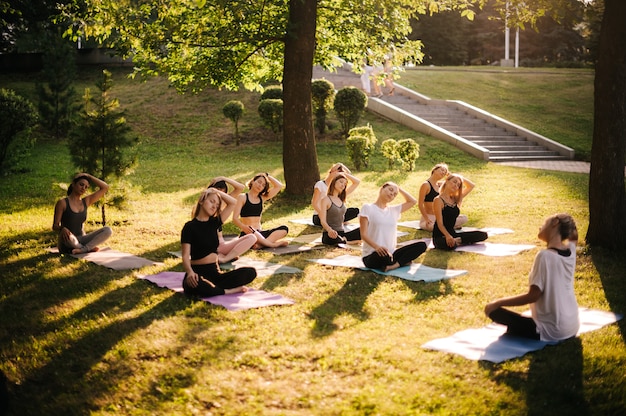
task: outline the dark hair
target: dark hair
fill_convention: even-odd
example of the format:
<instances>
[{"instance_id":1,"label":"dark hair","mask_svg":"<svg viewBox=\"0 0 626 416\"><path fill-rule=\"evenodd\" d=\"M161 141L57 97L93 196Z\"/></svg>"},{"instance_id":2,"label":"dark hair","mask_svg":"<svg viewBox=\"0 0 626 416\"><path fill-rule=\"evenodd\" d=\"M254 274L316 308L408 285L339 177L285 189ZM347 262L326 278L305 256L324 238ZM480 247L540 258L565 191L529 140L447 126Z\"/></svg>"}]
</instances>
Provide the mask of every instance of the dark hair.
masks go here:
<instances>
[{"instance_id":1,"label":"dark hair","mask_svg":"<svg viewBox=\"0 0 626 416\"><path fill-rule=\"evenodd\" d=\"M252 187L252 183L256 181L260 177L264 178L265 182L265 186L263 190L259 193L259 196L265 196L268 194L269 190L269 184L270 186L268 175L267 173L259 173L253 177L248 183L247 185L250 190Z\"/></svg>"},{"instance_id":2,"label":"dark hair","mask_svg":"<svg viewBox=\"0 0 626 416\"><path fill-rule=\"evenodd\" d=\"M73 185L78 183L79 181L83 179L87 181L90 185L91 183L89 177L85 175L80 175L82 176L75 177L72 181L67 190L67 196L71 195L71 194L73 191Z\"/></svg>"},{"instance_id":3,"label":"dark hair","mask_svg":"<svg viewBox=\"0 0 626 416\"><path fill-rule=\"evenodd\" d=\"M330 184L328 188L327 194L331 196L334 191L336 182L340 179L345 179L347 182L347 177L342 173L338 173L333 179ZM346 198L346 188L344 188L339 194L338 196L342 202L345 202Z\"/></svg>"},{"instance_id":4,"label":"dark hair","mask_svg":"<svg viewBox=\"0 0 626 416\"><path fill-rule=\"evenodd\" d=\"M227 191L228 189L226 182L223 180L221 180L211 184L208 188L215 188L221 190Z\"/></svg>"}]
</instances>

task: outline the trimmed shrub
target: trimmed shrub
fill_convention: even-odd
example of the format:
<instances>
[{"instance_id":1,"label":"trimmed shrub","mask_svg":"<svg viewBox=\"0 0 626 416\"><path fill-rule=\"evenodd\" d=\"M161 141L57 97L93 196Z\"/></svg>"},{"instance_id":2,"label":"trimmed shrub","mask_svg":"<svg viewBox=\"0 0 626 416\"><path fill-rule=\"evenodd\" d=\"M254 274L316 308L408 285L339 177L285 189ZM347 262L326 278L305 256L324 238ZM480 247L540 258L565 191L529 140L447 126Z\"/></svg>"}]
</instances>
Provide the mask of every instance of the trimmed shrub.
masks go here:
<instances>
[{"instance_id":1,"label":"trimmed shrub","mask_svg":"<svg viewBox=\"0 0 626 416\"><path fill-rule=\"evenodd\" d=\"M272 130L276 135L282 131L283 115L283 103L282 99L265 99L260 101L258 109L258 112L264 124Z\"/></svg>"},{"instance_id":2,"label":"trimmed shrub","mask_svg":"<svg viewBox=\"0 0 626 416\"><path fill-rule=\"evenodd\" d=\"M328 113L332 108L333 102L335 95L334 85L329 80L324 79L313 80L311 87L312 87L312 101L315 120L314 124L320 134L324 134L326 126L326 117Z\"/></svg>"},{"instance_id":3,"label":"trimmed shrub","mask_svg":"<svg viewBox=\"0 0 626 416\"><path fill-rule=\"evenodd\" d=\"M34 143L34 139L30 136L31 128L38 122L37 112L34 105L27 99L8 89L0 89L0 132L0 172L6 171L17 164L21 159L28 155Z\"/></svg>"},{"instance_id":4,"label":"trimmed shrub","mask_svg":"<svg viewBox=\"0 0 626 416\"><path fill-rule=\"evenodd\" d=\"M369 165L369 160L372 153L374 152L377 141L372 128L369 124L366 126L361 126L350 129L346 143L348 154L357 170L359 170L363 167L367 168Z\"/></svg>"},{"instance_id":5,"label":"trimmed shrub","mask_svg":"<svg viewBox=\"0 0 626 416\"><path fill-rule=\"evenodd\" d=\"M278 99L282 100L283 98L283 93L282 86L280 85L272 85L265 87L265 88L262 94L261 93L260 101L270 99Z\"/></svg>"},{"instance_id":6,"label":"trimmed shrub","mask_svg":"<svg viewBox=\"0 0 626 416\"><path fill-rule=\"evenodd\" d=\"M237 147L240 143L240 140L238 127L238 123L243 114L245 109L244 105L241 101L235 100L231 100L226 103L222 109L224 116L231 120L234 124L235 128L235 140Z\"/></svg>"},{"instance_id":7,"label":"trimmed shrub","mask_svg":"<svg viewBox=\"0 0 626 416\"><path fill-rule=\"evenodd\" d=\"M399 141L398 142L398 152L401 163L404 170L411 171L415 168L415 162L419 155L419 145L412 139L404 139Z\"/></svg>"},{"instance_id":8,"label":"trimmed shrub","mask_svg":"<svg viewBox=\"0 0 626 416\"><path fill-rule=\"evenodd\" d=\"M400 159L398 151L398 142L393 139L387 139L381 143L381 149L380 147L381 152L388 162L388 167L391 171L393 169L396 161Z\"/></svg>"},{"instance_id":9,"label":"trimmed shrub","mask_svg":"<svg viewBox=\"0 0 626 416\"><path fill-rule=\"evenodd\" d=\"M350 129L356 125L362 115L367 103L367 96L360 89L353 87L346 87L338 91L334 99L334 109L338 119L342 127L342 132L344 135L348 133Z\"/></svg>"}]
</instances>

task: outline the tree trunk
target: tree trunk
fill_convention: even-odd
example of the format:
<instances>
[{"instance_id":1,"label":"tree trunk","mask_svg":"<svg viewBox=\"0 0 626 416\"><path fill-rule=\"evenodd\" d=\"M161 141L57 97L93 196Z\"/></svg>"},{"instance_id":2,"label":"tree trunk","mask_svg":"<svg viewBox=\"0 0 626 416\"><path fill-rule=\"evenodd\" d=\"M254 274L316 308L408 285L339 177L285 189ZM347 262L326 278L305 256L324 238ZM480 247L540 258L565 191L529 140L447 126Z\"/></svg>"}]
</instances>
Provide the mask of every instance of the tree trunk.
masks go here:
<instances>
[{"instance_id":1,"label":"tree trunk","mask_svg":"<svg viewBox=\"0 0 626 416\"><path fill-rule=\"evenodd\" d=\"M600 36L594 86L594 125L589 186L589 227L585 238L589 245L617 249L626 249L626 196L624 176L626 149L626 24L626 2L622 0L605 0L605 7Z\"/></svg>"},{"instance_id":2,"label":"tree trunk","mask_svg":"<svg viewBox=\"0 0 626 416\"><path fill-rule=\"evenodd\" d=\"M311 84L315 43L317 4L317 0L289 0L289 29L286 35L283 82L283 95L284 105L283 162L286 187L286 192L296 195L308 195L312 194L314 183L320 179L312 117Z\"/></svg>"}]
</instances>

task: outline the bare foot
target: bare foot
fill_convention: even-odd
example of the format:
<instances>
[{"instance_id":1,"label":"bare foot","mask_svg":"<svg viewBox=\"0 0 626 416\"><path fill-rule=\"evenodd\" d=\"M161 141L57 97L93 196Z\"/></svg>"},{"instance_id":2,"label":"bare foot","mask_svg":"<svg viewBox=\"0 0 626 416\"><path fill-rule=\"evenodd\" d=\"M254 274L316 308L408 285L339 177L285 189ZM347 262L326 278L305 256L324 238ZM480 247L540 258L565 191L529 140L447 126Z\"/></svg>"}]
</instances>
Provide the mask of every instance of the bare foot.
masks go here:
<instances>
[{"instance_id":1,"label":"bare foot","mask_svg":"<svg viewBox=\"0 0 626 416\"><path fill-rule=\"evenodd\" d=\"M397 262L393 263L395 264L389 265L385 268L384 272L387 272L396 269L400 267L400 264Z\"/></svg>"},{"instance_id":2,"label":"bare foot","mask_svg":"<svg viewBox=\"0 0 626 416\"><path fill-rule=\"evenodd\" d=\"M93 248L89 251L92 252L97 252L101 249L100 248L96 246L96 247Z\"/></svg>"},{"instance_id":3,"label":"bare foot","mask_svg":"<svg viewBox=\"0 0 626 416\"><path fill-rule=\"evenodd\" d=\"M244 293L248 291L249 290L247 286L241 286L236 288L226 289L224 290L225 294L242 293Z\"/></svg>"},{"instance_id":4,"label":"bare foot","mask_svg":"<svg viewBox=\"0 0 626 416\"><path fill-rule=\"evenodd\" d=\"M275 243L275 247L283 247L288 245L290 243L287 241L278 241L276 242Z\"/></svg>"}]
</instances>

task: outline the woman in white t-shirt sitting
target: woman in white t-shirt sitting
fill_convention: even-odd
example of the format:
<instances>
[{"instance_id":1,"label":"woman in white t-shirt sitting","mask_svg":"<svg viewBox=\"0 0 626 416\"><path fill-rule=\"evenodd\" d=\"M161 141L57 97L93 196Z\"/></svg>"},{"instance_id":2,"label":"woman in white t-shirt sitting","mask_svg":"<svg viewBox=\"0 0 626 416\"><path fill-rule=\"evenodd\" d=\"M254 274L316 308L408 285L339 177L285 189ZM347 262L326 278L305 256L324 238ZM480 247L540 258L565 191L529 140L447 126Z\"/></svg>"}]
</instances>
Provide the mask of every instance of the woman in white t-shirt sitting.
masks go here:
<instances>
[{"instance_id":1,"label":"woman in white t-shirt sitting","mask_svg":"<svg viewBox=\"0 0 626 416\"><path fill-rule=\"evenodd\" d=\"M547 243L547 247L536 255L529 277L529 289L527 293L499 299L485 305L485 314L494 321L507 326L507 334L545 341L559 341L576 336L580 326L578 306L574 290L574 275L576 260L576 248L578 233L574 219L569 214L557 214L547 218L537 234L539 238ZM530 305L531 317L521 315L503 307L520 306Z\"/></svg>"},{"instance_id":2,"label":"woman in white t-shirt sitting","mask_svg":"<svg viewBox=\"0 0 626 416\"><path fill-rule=\"evenodd\" d=\"M372 269L378 269L384 271L389 271L409 264L427 250L426 243L422 241L416 242L396 249L397 241L397 224L402 212L406 211L415 205L417 201L414 197L393 182L387 182L380 189L376 202L364 205L359 214L362 245L362 259L365 266ZM389 205L399 193L406 200L401 204Z\"/></svg>"}]
</instances>

